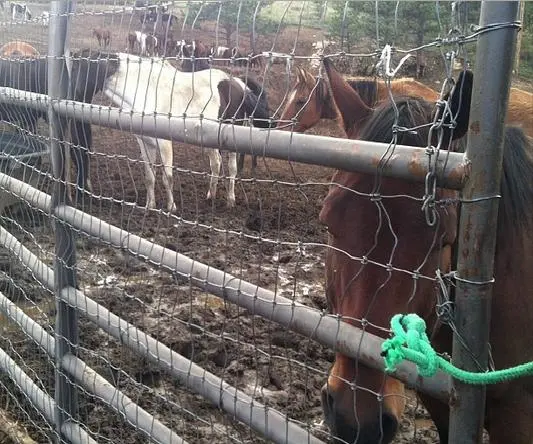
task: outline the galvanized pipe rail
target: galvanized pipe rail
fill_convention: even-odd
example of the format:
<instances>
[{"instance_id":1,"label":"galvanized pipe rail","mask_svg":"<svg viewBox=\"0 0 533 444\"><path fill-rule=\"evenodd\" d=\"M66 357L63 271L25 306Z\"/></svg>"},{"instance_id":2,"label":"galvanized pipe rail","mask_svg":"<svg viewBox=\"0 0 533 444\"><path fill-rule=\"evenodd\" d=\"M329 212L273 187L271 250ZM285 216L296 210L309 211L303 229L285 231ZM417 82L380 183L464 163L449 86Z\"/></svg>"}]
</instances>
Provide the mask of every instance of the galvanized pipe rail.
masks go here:
<instances>
[{"instance_id":1,"label":"galvanized pipe rail","mask_svg":"<svg viewBox=\"0 0 533 444\"><path fill-rule=\"evenodd\" d=\"M293 331L299 333L348 356L358 360L373 368L384 370L384 363L380 353L383 339L342 321L338 317L324 314L317 310L278 295L274 292L254 285L215 268L194 260L184 255L155 244L72 207L61 207L55 209L53 216L67 222L77 229L127 251L139 259L143 259L171 272L177 272L190 279L192 284L247 309L252 313L260 315ZM449 396L450 378L441 372L432 378L421 378L413 364L405 362L397 366L394 376L411 386L447 403ZM48 195L8 175L0 173L0 187L19 195L23 194L30 205L48 213L50 209L50 199ZM28 265L38 278L42 277L49 284L52 280L50 273L32 253L21 248L21 259Z\"/></svg>"},{"instance_id":2,"label":"galvanized pipe rail","mask_svg":"<svg viewBox=\"0 0 533 444\"><path fill-rule=\"evenodd\" d=\"M390 155L391 144L366 141L345 139L303 134L279 130L270 130L219 123L211 120L194 118L172 117L160 114L156 115L138 113L126 111L117 108L83 103L70 100L53 100L51 106L58 114L97 125L129 132L134 134L175 140L200 147L215 148L245 154L252 154L290 161L370 174L375 174L382 158L387 157L387 163L379 169L379 174L385 177L392 177L424 183L428 172L432 171L425 148L397 145L394 150L394 154ZM435 167L439 185L451 189L461 189L468 175L469 163L463 154L452 152L438 158ZM0 102L6 103L21 104L36 109L42 109L50 101L49 96L3 87L0 90Z\"/></svg>"},{"instance_id":3,"label":"galvanized pipe rail","mask_svg":"<svg viewBox=\"0 0 533 444\"><path fill-rule=\"evenodd\" d=\"M276 443L289 444L295 442L305 442L309 444L325 444L320 440L314 437L306 430L291 422L284 415L272 408L268 408L187 359L106 309L74 288L64 289L60 296L61 300L71 308L79 311L103 330L162 368L195 393L202 395L215 405ZM129 405L132 401L108 383L104 378L94 379L98 374L86 366L84 362L69 354L62 359L61 366L77 379L79 383L89 391L102 397L111 408L117 409L134 423L138 423L142 431L151 431L150 425L155 424L158 438L167 436L170 431L155 419L150 420L143 410L123 409L123 403L117 402L117 395ZM32 271L37 279L45 286L53 290L54 274L52 269L40 261L37 256L25 247L12 235L0 226L0 244L17 254L17 258ZM55 342L40 326L9 300L0 298L0 311L4 311L8 317L16 322L42 347L53 356L55 346ZM174 434L169 441L158 440L155 442L184 442Z\"/></svg>"},{"instance_id":4,"label":"galvanized pipe rail","mask_svg":"<svg viewBox=\"0 0 533 444\"><path fill-rule=\"evenodd\" d=\"M21 391L30 399L32 403L46 419L51 424L55 424L57 405L54 399L41 389L1 347L0 350L0 369L10 377L15 383L20 391ZM79 424L71 421L66 421L62 423L60 433L67 438L74 444L98 444ZM4 294L0 293L0 297L5 298Z\"/></svg>"},{"instance_id":5,"label":"galvanized pipe rail","mask_svg":"<svg viewBox=\"0 0 533 444\"><path fill-rule=\"evenodd\" d=\"M60 362L62 369L72 376L88 392L96 396L113 410L146 434L150 442L159 443L187 444L187 442L138 405L121 391L111 384L79 358L67 352L62 358ZM24 332L52 358L56 357L56 340L43 327L36 322L14 303L0 292L0 311L11 321L19 325ZM4 228L0 227L0 243L12 252L20 255L22 262L26 264L26 260L31 261L33 267L38 265L39 275L47 277L41 283L52 290L54 273L52 269L48 267L43 263Z\"/></svg>"}]
</instances>

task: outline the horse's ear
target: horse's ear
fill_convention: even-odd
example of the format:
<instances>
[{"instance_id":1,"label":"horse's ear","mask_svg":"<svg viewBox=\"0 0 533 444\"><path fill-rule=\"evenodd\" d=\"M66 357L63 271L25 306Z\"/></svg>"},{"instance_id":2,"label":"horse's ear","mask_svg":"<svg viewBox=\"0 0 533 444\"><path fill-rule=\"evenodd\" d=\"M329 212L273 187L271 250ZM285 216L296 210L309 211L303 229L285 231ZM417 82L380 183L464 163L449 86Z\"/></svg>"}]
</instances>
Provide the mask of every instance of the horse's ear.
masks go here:
<instances>
[{"instance_id":1,"label":"horse's ear","mask_svg":"<svg viewBox=\"0 0 533 444\"><path fill-rule=\"evenodd\" d=\"M345 132L351 138L356 138L359 132L373 112L372 108L366 105L359 95L347 82L335 68L329 58L323 59L324 67L329 81L331 93L342 118Z\"/></svg>"},{"instance_id":2,"label":"horse's ear","mask_svg":"<svg viewBox=\"0 0 533 444\"><path fill-rule=\"evenodd\" d=\"M304 79L304 76L302 68L300 66L296 66L297 72L297 82L298 84L303 83Z\"/></svg>"},{"instance_id":3,"label":"horse's ear","mask_svg":"<svg viewBox=\"0 0 533 444\"><path fill-rule=\"evenodd\" d=\"M308 84L312 85L316 83L316 80L314 76L308 71L304 69L302 69L305 80Z\"/></svg>"},{"instance_id":4,"label":"horse's ear","mask_svg":"<svg viewBox=\"0 0 533 444\"><path fill-rule=\"evenodd\" d=\"M449 92L444 96L444 100L448 100L449 97L451 115L446 115L442 124L446 125L451 122L451 116L453 116L456 122L456 126L453 132L452 140L456 140L465 136L468 130L472 91L473 85L473 72L466 70L460 73L457 81L451 93L451 98ZM443 145L446 146L449 141L449 132L445 129ZM440 115L444 112L441 107L438 112Z\"/></svg>"},{"instance_id":5,"label":"horse's ear","mask_svg":"<svg viewBox=\"0 0 533 444\"><path fill-rule=\"evenodd\" d=\"M452 114L455 118L457 123L453 136L454 139L462 138L468 131L473 83L473 73L468 70L461 72L452 94L450 105Z\"/></svg>"}]
</instances>

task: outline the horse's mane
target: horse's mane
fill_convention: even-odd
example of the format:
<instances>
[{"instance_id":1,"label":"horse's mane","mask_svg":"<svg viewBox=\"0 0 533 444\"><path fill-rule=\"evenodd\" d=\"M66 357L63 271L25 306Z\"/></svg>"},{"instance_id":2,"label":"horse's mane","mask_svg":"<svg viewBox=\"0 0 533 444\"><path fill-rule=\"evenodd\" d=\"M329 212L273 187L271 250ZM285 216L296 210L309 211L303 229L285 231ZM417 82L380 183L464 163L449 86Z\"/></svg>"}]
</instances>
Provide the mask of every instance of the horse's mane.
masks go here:
<instances>
[{"instance_id":1,"label":"horse's mane","mask_svg":"<svg viewBox=\"0 0 533 444\"><path fill-rule=\"evenodd\" d=\"M501 239L517 231L515 228L519 227L524 230L531 230L533 223L532 213L533 203L533 154L532 144L521 128L509 126L505 129L503 164L503 171L501 183L501 197L499 216L499 227L498 234Z\"/></svg>"},{"instance_id":2,"label":"horse's mane","mask_svg":"<svg viewBox=\"0 0 533 444\"><path fill-rule=\"evenodd\" d=\"M270 123L268 120L270 117L270 112L266 90L263 87L260 82L253 78L248 76L240 76L239 79L242 80L252 93L252 94L245 94L245 103L254 110L254 127L267 128L275 126L274 123ZM261 119L256 121L255 119Z\"/></svg>"},{"instance_id":3,"label":"horse's mane","mask_svg":"<svg viewBox=\"0 0 533 444\"><path fill-rule=\"evenodd\" d=\"M429 128L428 126L421 126L430 122L433 105L426 101L418 98L407 96L395 96L395 102L398 113L398 120L397 125L402 128L411 128L420 126L416 131L402 131L398 132L397 144L423 147L427 145ZM392 139L393 135L393 125L396 120L396 110L388 101L374 110L368 121L361 131L359 138L365 140L385 143L389 143Z\"/></svg>"},{"instance_id":4,"label":"horse's mane","mask_svg":"<svg viewBox=\"0 0 533 444\"><path fill-rule=\"evenodd\" d=\"M95 51L88 49L84 49L72 55L72 78L71 83L73 98L80 101L91 102L95 94L103 90L106 79L115 73L118 68L119 60L118 54L102 51Z\"/></svg>"},{"instance_id":5,"label":"horse's mane","mask_svg":"<svg viewBox=\"0 0 533 444\"><path fill-rule=\"evenodd\" d=\"M498 225L498 238L503 240L519 230L526 232L533 228L533 219L531 211L533 207L533 148L531 142L521 128L509 126L505 128L503 164L500 189L501 197ZM433 105L422 99L411 97L394 97L398 111L398 127L410 128L430 122ZM386 143L392 140L392 127L396 117L394 109L389 103L385 103L374 112L360 134L360 139ZM425 126L417 129L416 134L409 132L398 132L398 144L423 147L427 144L429 127Z\"/></svg>"},{"instance_id":6,"label":"horse's mane","mask_svg":"<svg viewBox=\"0 0 533 444\"><path fill-rule=\"evenodd\" d=\"M348 79L347 82L359 95L366 105L370 107L374 107L378 101L378 84L377 79Z\"/></svg>"}]
</instances>

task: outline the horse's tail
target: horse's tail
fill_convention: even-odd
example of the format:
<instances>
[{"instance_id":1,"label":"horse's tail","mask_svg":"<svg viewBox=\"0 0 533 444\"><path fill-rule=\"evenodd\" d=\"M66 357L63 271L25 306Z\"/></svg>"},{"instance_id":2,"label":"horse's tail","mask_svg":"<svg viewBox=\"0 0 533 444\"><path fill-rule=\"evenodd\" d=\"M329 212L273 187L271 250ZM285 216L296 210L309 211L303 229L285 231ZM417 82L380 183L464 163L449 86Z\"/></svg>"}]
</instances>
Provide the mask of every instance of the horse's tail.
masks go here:
<instances>
[{"instance_id":1,"label":"horse's tail","mask_svg":"<svg viewBox=\"0 0 533 444\"><path fill-rule=\"evenodd\" d=\"M271 128L276 126L270 119L270 110L266 91L262 85L257 81L247 76L241 76L240 78L245 84L252 94L249 93L245 94L244 106L244 110L248 116L253 117L254 121L253 125L256 127L265 128Z\"/></svg>"},{"instance_id":2,"label":"horse's tail","mask_svg":"<svg viewBox=\"0 0 533 444\"><path fill-rule=\"evenodd\" d=\"M501 183L500 187L501 199L499 213L498 234L499 238L503 239L510 234L518 231L518 227L524 230L531 230L533 223L531 210L533 206L533 174L532 143L521 128L509 126L505 130L503 163Z\"/></svg>"}]
</instances>

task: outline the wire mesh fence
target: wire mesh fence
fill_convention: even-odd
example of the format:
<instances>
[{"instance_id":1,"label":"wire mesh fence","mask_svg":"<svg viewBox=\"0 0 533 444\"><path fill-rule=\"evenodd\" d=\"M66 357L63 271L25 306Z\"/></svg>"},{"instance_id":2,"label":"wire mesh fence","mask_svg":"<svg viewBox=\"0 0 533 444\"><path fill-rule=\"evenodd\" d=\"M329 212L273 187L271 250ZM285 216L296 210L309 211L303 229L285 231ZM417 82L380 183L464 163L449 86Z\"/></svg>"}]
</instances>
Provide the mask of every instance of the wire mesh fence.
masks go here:
<instances>
[{"instance_id":1,"label":"wire mesh fence","mask_svg":"<svg viewBox=\"0 0 533 444\"><path fill-rule=\"evenodd\" d=\"M396 119L389 139L354 143L344 138L360 131L335 94L335 76L347 81L369 110L402 94L414 94L444 107L458 73L477 60L471 42L494 27L468 29L478 22L479 8L466 2L409 4L376 2L252 1L217 2L68 2L4 4L3 15L2 48L0 110L2 147L14 147L0 176L3 208L0 240L4 246L0 307L3 313L1 347L14 362L0 357L4 390L0 420L23 427L15 432L37 442L64 440L72 442L324 442L336 435L339 442L438 442L438 436L417 396L384 374L379 347L389 333L389 311L382 308L393 291L403 294L397 310L411 312L424 298L430 302L428 319L449 320L451 264L434 259L449 251L442 232L449 214L454 215L467 167L463 156L430 139L444 130L438 121L425 121L419 133L429 135L417 148L403 146L401 135L414 131ZM361 199L368 215L363 247L328 242L328 233L335 233L335 218L321 215L325 197L335 189L343 195L336 228L360 217L351 210L352 199ZM396 373L410 387L447 401L450 387L449 377L419 378L413 365L403 364ZM329 421L333 392L343 393L335 405L345 419L344 428ZM367 176L333 176L335 168L364 172ZM425 22L426 35L413 32L409 21ZM521 112L508 115L508 121L527 125ZM513 21L499 24L495 30L516 28ZM358 291L368 294L361 304L353 302ZM26 375L7 372L15 362ZM375 72L388 80L368 81ZM401 225L406 216L413 217L413 225ZM376 422L363 429L374 413ZM369 263L377 270L366 276ZM407 75L418 79L394 80Z\"/></svg>"}]
</instances>

